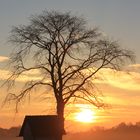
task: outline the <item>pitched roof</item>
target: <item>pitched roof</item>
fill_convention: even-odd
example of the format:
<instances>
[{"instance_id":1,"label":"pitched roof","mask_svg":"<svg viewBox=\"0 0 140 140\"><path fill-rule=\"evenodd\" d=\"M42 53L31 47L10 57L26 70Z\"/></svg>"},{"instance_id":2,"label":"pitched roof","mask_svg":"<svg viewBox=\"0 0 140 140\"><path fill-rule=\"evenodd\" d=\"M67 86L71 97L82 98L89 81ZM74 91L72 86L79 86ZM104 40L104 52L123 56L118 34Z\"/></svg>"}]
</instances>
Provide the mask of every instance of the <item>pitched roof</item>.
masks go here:
<instances>
[{"instance_id":1,"label":"pitched roof","mask_svg":"<svg viewBox=\"0 0 140 140\"><path fill-rule=\"evenodd\" d=\"M47 115L43 116L26 116L24 120L23 124L21 128L19 136L23 136L25 127L28 122L29 127L30 125L31 132L33 136L51 136L58 135L63 134L61 135L65 134L65 131L64 130L62 131L59 119L58 118L56 115Z\"/></svg>"}]
</instances>

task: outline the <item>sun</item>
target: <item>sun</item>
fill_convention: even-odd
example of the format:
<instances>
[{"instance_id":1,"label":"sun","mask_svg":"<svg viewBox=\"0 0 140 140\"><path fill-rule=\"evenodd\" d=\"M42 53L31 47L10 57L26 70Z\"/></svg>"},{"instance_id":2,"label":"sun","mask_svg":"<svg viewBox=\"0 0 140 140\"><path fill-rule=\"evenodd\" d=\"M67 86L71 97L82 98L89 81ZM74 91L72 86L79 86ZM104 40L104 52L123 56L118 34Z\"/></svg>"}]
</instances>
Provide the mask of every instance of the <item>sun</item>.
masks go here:
<instances>
[{"instance_id":1,"label":"sun","mask_svg":"<svg viewBox=\"0 0 140 140\"><path fill-rule=\"evenodd\" d=\"M87 123L93 123L91 122L95 121L96 115L95 117L95 112L90 109L82 109L81 112L77 113L76 118L75 116L75 120L80 122Z\"/></svg>"}]
</instances>

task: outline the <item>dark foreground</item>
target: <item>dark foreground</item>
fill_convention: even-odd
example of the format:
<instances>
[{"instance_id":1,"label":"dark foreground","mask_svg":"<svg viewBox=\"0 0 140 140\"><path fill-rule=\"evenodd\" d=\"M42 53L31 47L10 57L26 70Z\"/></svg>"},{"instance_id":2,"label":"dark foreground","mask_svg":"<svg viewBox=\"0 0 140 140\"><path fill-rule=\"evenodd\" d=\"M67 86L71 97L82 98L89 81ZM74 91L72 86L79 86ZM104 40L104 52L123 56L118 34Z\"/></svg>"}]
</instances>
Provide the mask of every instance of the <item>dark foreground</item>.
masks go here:
<instances>
[{"instance_id":1,"label":"dark foreground","mask_svg":"<svg viewBox=\"0 0 140 140\"><path fill-rule=\"evenodd\" d=\"M94 129L88 132L84 132L71 134L68 134L63 137L63 140L72 140L76 139L81 140L140 140L140 123L136 123L135 125L131 124L128 124L122 123L117 126L109 129L100 128L100 127ZM23 140L22 138L16 137L18 135L20 128L16 128L4 129L0 128L0 140Z\"/></svg>"}]
</instances>

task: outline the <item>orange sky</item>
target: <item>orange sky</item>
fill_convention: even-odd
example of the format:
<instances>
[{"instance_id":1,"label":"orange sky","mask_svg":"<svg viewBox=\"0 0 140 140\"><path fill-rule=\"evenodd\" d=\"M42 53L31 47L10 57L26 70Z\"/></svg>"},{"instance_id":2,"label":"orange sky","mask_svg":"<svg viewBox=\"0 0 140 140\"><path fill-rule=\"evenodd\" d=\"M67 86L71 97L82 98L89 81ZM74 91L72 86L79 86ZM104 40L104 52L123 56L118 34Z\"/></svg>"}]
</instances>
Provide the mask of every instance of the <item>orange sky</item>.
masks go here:
<instances>
[{"instance_id":1,"label":"orange sky","mask_svg":"<svg viewBox=\"0 0 140 140\"><path fill-rule=\"evenodd\" d=\"M66 114L65 113L66 121L66 129L73 131L71 126L76 126L78 131L82 131L88 128L99 125L100 126L110 127L115 125L121 122L136 122L140 121L140 109L139 111L140 105L139 103L140 99L140 85L139 87L140 79L140 64L136 64L126 67L129 72L119 71L115 71L115 72L110 69L102 69L98 75L100 77L98 80L94 80L94 82L98 88L103 94L103 100L108 104L108 108L102 109L98 109L90 105L86 104L67 105L65 110ZM22 104L17 114L14 113L14 109L13 104L7 105L4 107L0 109L0 127L8 128L9 127L14 126L21 125L22 122L25 115L34 115L39 114L37 115L55 114L55 109L54 107L55 101L51 98L48 99L52 101L51 102L50 104L48 100L42 100L43 96L39 98L35 98L38 97L33 95L30 101L30 103L24 102L26 103ZM79 122L76 122L76 113L85 108L92 109L95 115L95 119L92 124L83 124ZM39 79L38 73L39 72L35 71L31 73L27 73L23 76L18 79L18 82L23 82L29 80L31 76L33 80L34 79ZM7 78L8 70L1 69L0 72L3 73L0 77L1 80L5 80ZM0 100L0 104L1 102L1 105L5 95L5 88L1 89ZM0 57L0 61L2 62L8 59ZM42 91L38 91L36 92L40 92Z\"/></svg>"}]
</instances>

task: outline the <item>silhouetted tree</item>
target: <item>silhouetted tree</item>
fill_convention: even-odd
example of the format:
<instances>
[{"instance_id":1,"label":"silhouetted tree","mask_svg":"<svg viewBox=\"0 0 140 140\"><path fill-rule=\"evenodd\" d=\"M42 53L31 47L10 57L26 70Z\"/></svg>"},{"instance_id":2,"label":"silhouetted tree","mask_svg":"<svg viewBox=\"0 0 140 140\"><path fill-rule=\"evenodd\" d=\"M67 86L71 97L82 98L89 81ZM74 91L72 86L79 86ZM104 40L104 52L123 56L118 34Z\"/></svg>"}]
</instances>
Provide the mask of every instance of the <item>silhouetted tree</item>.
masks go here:
<instances>
[{"instance_id":1,"label":"silhouetted tree","mask_svg":"<svg viewBox=\"0 0 140 140\"><path fill-rule=\"evenodd\" d=\"M49 12L45 10L42 14L33 16L30 19L29 25L21 25L12 29L10 41L15 44L17 47L11 57L12 67L13 73L8 80L12 84L18 77L26 72L33 70L39 70L43 78L41 79L28 82L25 84L25 88L19 94L11 93L6 97L6 101L15 100L17 108L19 102L21 102L23 98L27 96L32 89L38 86L44 86L49 87L53 90L53 94L56 100L57 105L56 108L56 112L62 122L62 128L64 128L64 109L66 105L70 100L74 102L74 101L78 99L83 100L92 104L97 107L101 107L105 104L98 98L98 94L94 91L94 79L96 79L96 74L99 70L103 68L120 69L122 64L127 60L133 60L133 53L130 51L121 48L117 42L111 41L105 38L97 28L89 29L87 23L83 18L75 16L68 12L64 13L53 11Z\"/></svg>"}]
</instances>

